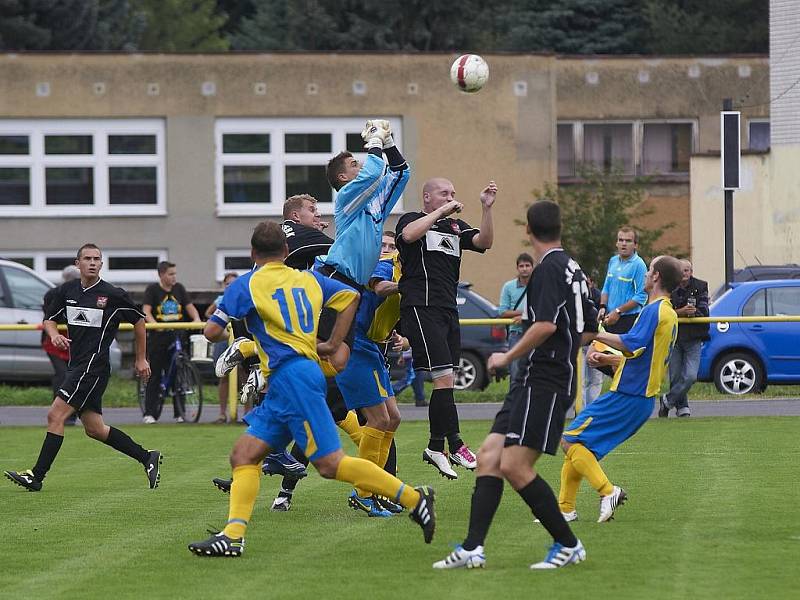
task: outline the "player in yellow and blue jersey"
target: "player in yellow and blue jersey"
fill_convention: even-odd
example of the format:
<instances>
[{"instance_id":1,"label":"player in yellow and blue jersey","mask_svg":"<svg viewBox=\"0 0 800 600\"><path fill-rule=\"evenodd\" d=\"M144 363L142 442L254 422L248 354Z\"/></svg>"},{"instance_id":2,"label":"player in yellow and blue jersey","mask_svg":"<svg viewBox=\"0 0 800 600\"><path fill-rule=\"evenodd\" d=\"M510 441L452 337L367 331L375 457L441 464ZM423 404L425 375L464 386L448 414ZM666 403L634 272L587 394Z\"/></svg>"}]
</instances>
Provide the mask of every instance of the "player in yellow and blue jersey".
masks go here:
<instances>
[{"instance_id":1,"label":"player in yellow and blue jersey","mask_svg":"<svg viewBox=\"0 0 800 600\"><path fill-rule=\"evenodd\" d=\"M217 310L205 326L204 335L214 342L224 337L229 318L244 319L257 344L261 368L269 383L269 389L262 403L244 417L248 427L235 443L230 458L233 473L228 520L225 529L206 540L189 544L190 551L202 556L240 556L244 549L244 537L260 486L261 462L270 451L283 448L293 439L303 447L306 454L322 476L347 482L359 488L388 497L409 509L411 519L421 526L426 544L431 541L435 527L433 490L424 486L412 488L368 461L343 454L333 420L325 402L325 381L318 359L336 352L355 315L359 294L343 284L311 272L295 270L282 264L288 253L285 235L279 223L263 222L256 227L251 240L251 255L259 268L239 278L227 288ZM317 343L317 316L324 305L338 311L330 339Z\"/></svg>"},{"instance_id":2,"label":"player in yellow and blue jersey","mask_svg":"<svg viewBox=\"0 0 800 600\"><path fill-rule=\"evenodd\" d=\"M399 318L399 305L398 284L400 276L399 258L396 252L381 257L362 296L356 318L354 341L347 367L334 378L348 410L359 410L366 420L361 432L358 456L374 463L383 468L386 464L394 436L400 422L400 415L390 380L385 357L378 345L390 338ZM359 489L354 489L348 502L355 509L364 511L370 516L391 516L392 512L400 512L402 508Z\"/></svg>"},{"instance_id":3,"label":"player in yellow and blue jersey","mask_svg":"<svg viewBox=\"0 0 800 600\"><path fill-rule=\"evenodd\" d=\"M676 258L661 255L652 261L645 279L645 289L648 293L648 303L629 332L624 334L598 333L595 340L624 353L616 370L610 390L588 406L565 428L561 444L566 456L562 467L559 507L566 520L577 520L576 499L581 480L585 477L601 496L599 522L611 520L618 506L623 504L627 497L625 490L611 483L599 463L608 453L634 435L651 415L667 369L670 354L677 335L677 317L670 301L670 295L682 278L682 266ZM599 366L598 360L591 351L587 357L590 366Z\"/></svg>"}]
</instances>

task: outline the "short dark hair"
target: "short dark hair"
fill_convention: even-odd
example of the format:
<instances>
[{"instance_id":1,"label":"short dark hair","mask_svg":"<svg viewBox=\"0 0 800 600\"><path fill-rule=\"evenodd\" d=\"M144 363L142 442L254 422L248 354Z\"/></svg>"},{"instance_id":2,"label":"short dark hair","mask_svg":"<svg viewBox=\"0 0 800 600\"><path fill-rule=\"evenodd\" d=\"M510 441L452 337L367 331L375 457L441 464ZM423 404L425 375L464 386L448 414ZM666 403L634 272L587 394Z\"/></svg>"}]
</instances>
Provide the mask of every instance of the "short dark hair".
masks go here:
<instances>
[{"instance_id":1,"label":"short dark hair","mask_svg":"<svg viewBox=\"0 0 800 600\"><path fill-rule=\"evenodd\" d=\"M283 218L286 219L290 218L291 213L302 208L303 202L308 201L313 204L317 204L317 199L309 194L297 194L299 195L294 195L286 199L283 206Z\"/></svg>"},{"instance_id":2,"label":"short dark hair","mask_svg":"<svg viewBox=\"0 0 800 600\"><path fill-rule=\"evenodd\" d=\"M337 191L344 185L338 180L338 176L344 172L347 159L353 157L352 153L346 151L342 151L333 157L328 163L326 169L326 176L329 183L333 189Z\"/></svg>"},{"instance_id":3,"label":"short dark hair","mask_svg":"<svg viewBox=\"0 0 800 600\"><path fill-rule=\"evenodd\" d=\"M95 249L101 252L101 256L102 256L102 252L100 248L96 244L92 243L84 243L78 250L76 255L76 259L80 260L83 250L88 249Z\"/></svg>"},{"instance_id":4,"label":"short dark hair","mask_svg":"<svg viewBox=\"0 0 800 600\"><path fill-rule=\"evenodd\" d=\"M545 200L541 200L533 203L528 209L527 214L527 224L531 234L541 242L551 242L560 240L561 230L561 218L559 205L551 201Z\"/></svg>"},{"instance_id":5,"label":"short dark hair","mask_svg":"<svg viewBox=\"0 0 800 600\"><path fill-rule=\"evenodd\" d=\"M388 230L384 230L382 234L382 236L391 237L389 238L396 239L396 234L394 231Z\"/></svg>"},{"instance_id":6,"label":"short dark hair","mask_svg":"<svg viewBox=\"0 0 800 600\"><path fill-rule=\"evenodd\" d=\"M526 262L531 264L532 266L534 263L534 261L532 257L529 253L524 252L519 254L516 260L516 265L518 265L522 262Z\"/></svg>"},{"instance_id":7,"label":"short dark hair","mask_svg":"<svg viewBox=\"0 0 800 600\"><path fill-rule=\"evenodd\" d=\"M234 279L238 278L239 274L238 273L234 271L230 271L225 273L222 279L222 283L228 280L229 279Z\"/></svg>"},{"instance_id":8,"label":"short dark hair","mask_svg":"<svg viewBox=\"0 0 800 600\"><path fill-rule=\"evenodd\" d=\"M286 236L281 225L275 222L269 221L262 221L254 229L251 239L251 247L256 256L260 258L267 258L272 257L281 253L286 243Z\"/></svg>"},{"instance_id":9,"label":"short dark hair","mask_svg":"<svg viewBox=\"0 0 800 600\"><path fill-rule=\"evenodd\" d=\"M157 271L159 275L163 275L167 270L171 268L176 267L176 264L168 261L160 261L157 266Z\"/></svg>"},{"instance_id":10,"label":"short dark hair","mask_svg":"<svg viewBox=\"0 0 800 600\"><path fill-rule=\"evenodd\" d=\"M628 233L632 233L634 237L634 243L637 244L639 243L639 234L637 230L630 226L624 225L618 229L617 234L621 232Z\"/></svg>"},{"instance_id":11,"label":"short dark hair","mask_svg":"<svg viewBox=\"0 0 800 600\"><path fill-rule=\"evenodd\" d=\"M680 260L668 255L663 255L655 258L651 266L654 272L659 273L661 281L661 287L670 294L677 287L682 279L682 268Z\"/></svg>"}]
</instances>

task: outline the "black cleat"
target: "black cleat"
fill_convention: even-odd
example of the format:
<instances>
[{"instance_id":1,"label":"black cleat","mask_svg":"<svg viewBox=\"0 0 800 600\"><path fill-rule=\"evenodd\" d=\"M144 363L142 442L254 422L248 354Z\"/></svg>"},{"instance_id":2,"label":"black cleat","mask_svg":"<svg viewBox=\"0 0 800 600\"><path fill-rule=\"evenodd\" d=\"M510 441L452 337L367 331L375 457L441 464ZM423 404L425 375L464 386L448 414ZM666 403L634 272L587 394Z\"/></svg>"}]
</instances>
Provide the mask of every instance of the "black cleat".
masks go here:
<instances>
[{"instance_id":1,"label":"black cleat","mask_svg":"<svg viewBox=\"0 0 800 600\"><path fill-rule=\"evenodd\" d=\"M420 494L420 499L414 509L409 514L409 518L421 526L423 532L425 543L430 544L433 538L435 530L434 490L427 486L420 486L415 488Z\"/></svg>"},{"instance_id":2,"label":"black cleat","mask_svg":"<svg viewBox=\"0 0 800 600\"><path fill-rule=\"evenodd\" d=\"M212 481L213 485L221 491L225 493L230 493L231 488L232 484L232 479L213 478Z\"/></svg>"},{"instance_id":3,"label":"black cleat","mask_svg":"<svg viewBox=\"0 0 800 600\"><path fill-rule=\"evenodd\" d=\"M28 470L23 472L9 471L5 471L4 473L7 478L16 484L27 489L29 491L35 492L42 490L42 482L36 480L32 471Z\"/></svg>"},{"instance_id":4,"label":"black cleat","mask_svg":"<svg viewBox=\"0 0 800 600\"><path fill-rule=\"evenodd\" d=\"M661 395L659 400L659 404L658 417L661 418L667 418L669 414L670 408L666 401L666 395Z\"/></svg>"},{"instance_id":5,"label":"black cleat","mask_svg":"<svg viewBox=\"0 0 800 600\"><path fill-rule=\"evenodd\" d=\"M160 482L160 468L162 461L162 456L159 450L151 450L144 465L145 471L149 481L149 486L151 490L157 488Z\"/></svg>"},{"instance_id":6,"label":"black cleat","mask_svg":"<svg viewBox=\"0 0 800 600\"><path fill-rule=\"evenodd\" d=\"M374 496L375 501L379 507L392 513L393 514L398 514L403 512L405 507L388 499L382 496Z\"/></svg>"},{"instance_id":7,"label":"black cleat","mask_svg":"<svg viewBox=\"0 0 800 600\"><path fill-rule=\"evenodd\" d=\"M188 545L188 549L199 556L222 557L237 557L241 556L244 550L245 541L244 538L233 539L228 537L220 531L204 541L191 543Z\"/></svg>"}]
</instances>

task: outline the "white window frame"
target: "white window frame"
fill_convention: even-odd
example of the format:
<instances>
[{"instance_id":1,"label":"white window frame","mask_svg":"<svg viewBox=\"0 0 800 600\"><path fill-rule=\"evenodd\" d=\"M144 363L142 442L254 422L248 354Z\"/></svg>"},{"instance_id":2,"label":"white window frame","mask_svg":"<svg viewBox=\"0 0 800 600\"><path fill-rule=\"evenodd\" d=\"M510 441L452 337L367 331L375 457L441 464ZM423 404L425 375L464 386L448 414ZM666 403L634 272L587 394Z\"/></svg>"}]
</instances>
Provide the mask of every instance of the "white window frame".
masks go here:
<instances>
[{"instance_id":1,"label":"white window frame","mask_svg":"<svg viewBox=\"0 0 800 600\"><path fill-rule=\"evenodd\" d=\"M156 257L159 262L168 260L168 253L166 249L140 249L136 250L120 249L102 249L103 257L103 267L100 273L101 278L111 283L149 283L157 281L158 277L156 269L133 270L123 269L112 270L108 268L110 257L126 257L139 256ZM17 250L3 250L2 257L12 260L22 258L32 258L35 272L42 277L56 284L62 283L62 270L48 270L46 264L47 258L75 258L76 250L57 250L39 251Z\"/></svg>"},{"instance_id":2,"label":"white window frame","mask_svg":"<svg viewBox=\"0 0 800 600\"><path fill-rule=\"evenodd\" d=\"M237 258L242 257L251 257L251 249L241 249L221 249L217 250L215 263L216 265L216 281L221 283L224 277L225 273L233 271L241 276L253 269L226 269L224 262L227 257Z\"/></svg>"},{"instance_id":3,"label":"white window frame","mask_svg":"<svg viewBox=\"0 0 800 600\"><path fill-rule=\"evenodd\" d=\"M654 119L584 120L566 119L557 121L557 125L572 125L573 131L574 156L576 167L584 162L584 154L583 149L584 133L583 129L585 125L607 125L622 124L631 125L632 129L633 157L634 174L626 174L627 177L639 176L666 177L674 179L688 179L689 172L683 173L646 174L643 170L644 126L651 124L688 124L692 126L691 141L691 153L696 153L698 146L698 119L684 118L675 118L673 119ZM559 177L563 180L576 179L577 175L573 177Z\"/></svg>"},{"instance_id":4,"label":"white window frame","mask_svg":"<svg viewBox=\"0 0 800 600\"><path fill-rule=\"evenodd\" d=\"M305 166L325 166L332 156L346 148L346 135L350 133L360 133L367 117L318 118L218 118L215 124L215 181L217 217L254 216L280 216L286 195L285 167L294 165ZM224 204L224 166L270 166L270 191L272 202L239 204ZM223 154L222 134L270 134L270 152L265 154ZM331 134L332 150L326 153L285 153L283 136L288 133L314 134ZM402 148L402 118L392 117L393 137L398 148ZM332 192L332 203L319 203L320 214L332 215L337 193ZM392 214L404 213L402 196L393 209ZM365 152L354 155L362 162L366 156Z\"/></svg>"},{"instance_id":5,"label":"white window frame","mask_svg":"<svg viewBox=\"0 0 800 600\"><path fill-rule=\"evenodd\" d=\"M750 123L763 123L770 124L770 118L751 118L747 120L746 132L747 138L747 149L750 150ZM770 131L770 147L771 145L771 129Z\"/></svg>"},{"instance_id":6,"label":"white window frame","mask_svg":"<svg viewBox=\"0 0 800 600\"><path fill-rule=\"evenodd\" d=\"M163 119L136 119L0 119L0 135L12 135L27 136L29 140L29 155L0 155L0 168L29 168L30 178L30 205L0 206L0 217L86 217L166 215L165 156L165 128ZM47 205L45 197L46 186L44 170L48 167L93 167L93 187L94 203L89 205ZM111 205L109 195L109 167L156 167L156 204L144 205ZM156 139L156 155L120 155L108 153L108 135L154 135ZM44 139L46 135L86 135L92 137L92 154L82 155L46 155L44 151Z\"/></svg>"}]
</instances>

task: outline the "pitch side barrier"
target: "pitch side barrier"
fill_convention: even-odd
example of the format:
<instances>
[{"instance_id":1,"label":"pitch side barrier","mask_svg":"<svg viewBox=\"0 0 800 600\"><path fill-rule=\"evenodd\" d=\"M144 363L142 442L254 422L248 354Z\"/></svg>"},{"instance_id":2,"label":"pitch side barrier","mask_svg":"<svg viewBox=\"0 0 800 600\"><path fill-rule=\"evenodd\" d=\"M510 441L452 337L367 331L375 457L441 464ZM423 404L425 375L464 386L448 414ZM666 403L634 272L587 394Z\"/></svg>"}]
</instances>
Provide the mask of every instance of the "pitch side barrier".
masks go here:
<instances>
[{"instance_id":1,"label":"pitch side barrier","mask_svg":"<svg viewBox=\"0 0 800 600\"><path fill-rule=\"evenodd\" d=\"M733 323L740 322L747 323L800 322L800 316L768 316L738 317L730 316L728 317L704 317L678 318L678 323ZM146 330L202 330L206 322L183 322L181 323L145 323ZM238 369L234 369L228 376L229 394L229 417L235 421L237 408L237 403L233 399L238 396ZM514 319L506 318L460 319L460 326L485 326L510 325L514 323ZM21 324L0 324L0 331L34 331L43 329L43 324ZM575 403L576 412L580 412L583 405L582 390L583 353L578 353L579 364L578 373L578 392ZM125 322L118 326L121 331L133 331L133 325ZM232 329L228 326L229 343L233 342L234 338ZM59 325L59 330L67 330L66 325Z\"/></svg>"}]
</instances>

